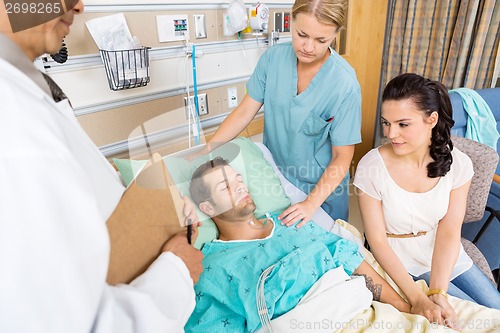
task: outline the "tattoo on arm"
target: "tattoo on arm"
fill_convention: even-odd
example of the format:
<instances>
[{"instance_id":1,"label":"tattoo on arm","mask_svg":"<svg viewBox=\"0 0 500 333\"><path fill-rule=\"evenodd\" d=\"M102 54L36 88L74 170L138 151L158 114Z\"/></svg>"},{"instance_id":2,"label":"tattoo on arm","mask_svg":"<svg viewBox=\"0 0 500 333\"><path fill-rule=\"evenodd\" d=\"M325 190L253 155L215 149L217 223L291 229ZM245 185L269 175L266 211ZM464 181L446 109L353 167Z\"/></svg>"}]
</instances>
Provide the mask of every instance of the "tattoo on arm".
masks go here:
<instances>
[{"instance_id":1,"label":"tattoo on arm","mask_svg":"<svg viewBox=\"0 0 500 333\"><path fill-rule=\"evenodd\" d=\"M382 286L383 285L374 283L373 279L365 274L361 274L355 273L351 275L362 276L366 279L365 280L366 286L370 291L373 295L373 300L376 301L380 301L381 297L382 290Z\"/></svg>"}]
</instances>

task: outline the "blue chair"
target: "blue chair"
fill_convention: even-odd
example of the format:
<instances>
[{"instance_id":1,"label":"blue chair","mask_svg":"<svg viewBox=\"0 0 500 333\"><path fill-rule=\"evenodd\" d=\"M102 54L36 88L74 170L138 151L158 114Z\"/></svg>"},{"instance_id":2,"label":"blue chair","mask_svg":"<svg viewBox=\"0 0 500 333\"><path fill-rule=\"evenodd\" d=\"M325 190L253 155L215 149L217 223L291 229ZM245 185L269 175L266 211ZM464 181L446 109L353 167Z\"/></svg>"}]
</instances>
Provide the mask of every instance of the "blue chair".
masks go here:
<instances>
[{"instance_id":1,"label":"blue chair","mask_svg":"<svg viewBox=\"0 0 500 333\"><path fill-rule=\"evenodd\" d=\"M494 179L492 182L486 205L485 213L482 219L474 223L467 223L463 225L462 232L462 236L476 245L484 255L489 265L494 272L498 282L498 273L500 269L500 171L500 162L496 168ZM455 93L450 93L453 111L453 117L455 121L455 125L452 129L452 134L458 136L465 136L468 115L464 110L461 97ZM493 113L496 121L496 127L500 132L500 88L493 88L476 90L481 97L486 101ZM500 139L497 143L497 153L500 152Z\"/></svg>"},{"instance_id":2,"label":"blue chair","mask_svg":"<svg viewBox=\"0 0 500 333\"><path fill-rule=\"evenodd\" d=\"M463 223L475 222L483 218L488 197L492 177L495 171L495 168L499 161L499 157L495 150L481 143L462 137L456 136L452 136L454 147L458 149L470 157L474 170L474 174L472 178L467 200L467 205ZM484 256L474 243L463 237L461 241L465 251L473 261L494 284L497 285L493 275L492 270Z\"/></svg>"}]
</instances>

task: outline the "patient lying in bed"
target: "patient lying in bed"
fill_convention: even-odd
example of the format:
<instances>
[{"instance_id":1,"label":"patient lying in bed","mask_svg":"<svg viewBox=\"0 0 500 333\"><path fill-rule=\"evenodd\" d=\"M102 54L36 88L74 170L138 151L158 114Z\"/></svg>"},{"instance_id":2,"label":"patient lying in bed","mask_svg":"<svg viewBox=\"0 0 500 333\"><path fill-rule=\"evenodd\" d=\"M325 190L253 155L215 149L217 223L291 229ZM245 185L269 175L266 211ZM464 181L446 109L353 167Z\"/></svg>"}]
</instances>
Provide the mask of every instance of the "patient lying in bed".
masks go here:
<instances>
[{"instance_id":1,"label":"patient lying in bed","mask_svg":"<svg viewBox=\"0 0 500 333\"><path fill-rule=\"evenodd\" d=\"M190 187L191 196L202 212L212 217L219 230L218 239L206 244L202 250L206 257L203 262L205 270L195 287L197 306L185 328L187 332L214 331L219 332L256 331L271 320L284 314L293 309L316 282L329 271L342 267L347 275L361 275L365 277L365 288L355 296L365 298L369 307L372 298L391 304L401 311L409 312L409 306L363 259L356 244L326 231L314 223L309 223L302 228L282 226L277 218L280 212L270 212L265 217L258 219L253 214L256 208L241 175L227 164L222 158L217 158L199 166L194 174ZM349 299L332 299L331 302L349 303ZM354 301L359 304L359 298Z\"/></svg>"}]
</instances>

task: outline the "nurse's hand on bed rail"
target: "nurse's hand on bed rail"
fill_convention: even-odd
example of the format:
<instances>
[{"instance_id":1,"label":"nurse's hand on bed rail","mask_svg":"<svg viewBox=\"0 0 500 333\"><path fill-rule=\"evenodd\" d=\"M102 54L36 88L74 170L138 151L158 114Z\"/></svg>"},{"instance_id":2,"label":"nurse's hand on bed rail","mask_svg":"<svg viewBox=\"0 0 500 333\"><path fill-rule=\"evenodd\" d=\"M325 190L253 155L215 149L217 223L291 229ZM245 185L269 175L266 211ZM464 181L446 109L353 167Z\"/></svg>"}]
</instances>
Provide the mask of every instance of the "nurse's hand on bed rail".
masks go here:
<instances>
[{"instance_id":1,"label":"nurse's hand on bed rail","mask_svg":"<svg viewBox=\"0 0 500 333\"><path fill-rule=\"evenodd\" d=\"M306 224L312 217L317 208L314 207L313 204L306 200L292 205L282 212L278 217L282 225L290 226L299 221L301 221L295 227L299 228Z\"/></svg>"},{"instance_id":2,"label":"nurse's hand on bed rail","mask_svg":"<svg viewBox=\"0 0 500 333\"><path fill-rule=\"evenodd\" d=\"M192 246L188 244L187 239L187 231L185 230L178 233L169 239L162 248L162 252L171 252L182 260L188 269L194 284L198 281L201 274L203 270L202 262L203 256L202 252L196 249ZM195 240L198 231L198 227L199 223L193 224L193 235Z\"/></svg>"}]
</instances>

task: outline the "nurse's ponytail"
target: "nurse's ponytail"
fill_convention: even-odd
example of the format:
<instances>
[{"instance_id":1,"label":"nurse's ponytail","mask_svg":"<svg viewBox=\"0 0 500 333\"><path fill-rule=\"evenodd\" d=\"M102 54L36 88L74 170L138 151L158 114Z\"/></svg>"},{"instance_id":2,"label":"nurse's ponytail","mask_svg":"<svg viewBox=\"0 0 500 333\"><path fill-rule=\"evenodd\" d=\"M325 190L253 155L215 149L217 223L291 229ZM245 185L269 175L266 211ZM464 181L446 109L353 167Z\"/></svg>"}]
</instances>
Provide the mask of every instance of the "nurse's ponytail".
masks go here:
<instances>
[{"instance_id":1,"label":"nurse's ponytail","mask_svg":"<svg viewBox=\"0 0 500 333\"><path fill-rule=\"evenodd\" d=\"M438 112L438 120L432 131L430 150L430 155L434 161L428 164L427 169L428 177L433 178L444 176L450 169L453 160L451 153L453 146L451 139L451 129L455 123L452 117L452 108L450 99L447 90L441 83L424 78L418 74L406 73L393 78L387 85L383 92L382 101L411 99L414 104L428 117L434 112Z\"/></svg>"}]
</instances>

